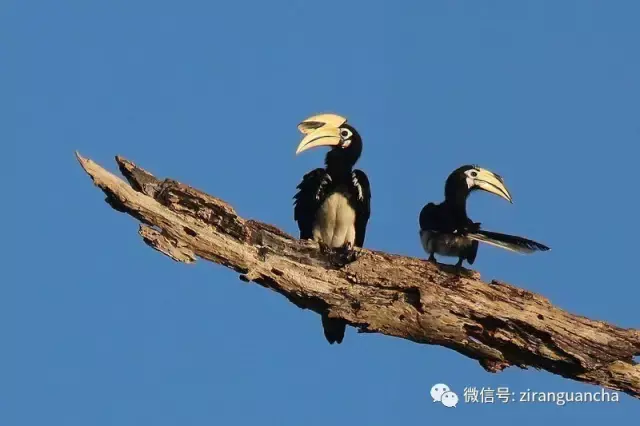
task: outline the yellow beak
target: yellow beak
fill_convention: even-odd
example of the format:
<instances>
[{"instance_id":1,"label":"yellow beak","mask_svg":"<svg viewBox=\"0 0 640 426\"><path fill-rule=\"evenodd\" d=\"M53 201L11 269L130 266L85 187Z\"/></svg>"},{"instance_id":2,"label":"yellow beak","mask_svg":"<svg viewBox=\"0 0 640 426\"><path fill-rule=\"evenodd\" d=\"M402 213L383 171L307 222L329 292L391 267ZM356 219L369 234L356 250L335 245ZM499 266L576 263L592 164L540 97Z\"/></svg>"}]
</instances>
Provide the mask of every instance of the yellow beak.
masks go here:
<instances>
[{"instance_id":1,"label":"yellow beak","mask_svg":"<svg viewBox=\"0 0 640 426\"><path fill-rule=\"evenodd\" d=\"M311 148L322 146L336 146L341 143L340 130L339 128L331 126L325 126L311 132L304 137L298 146L296 151L296 155Z\"/></svg>"},{"instance_id":2,"label":"yellow beak","mask_svg":"<svg viewBox=\"0 0 640 426\"><path fill-rule=\"evenodd\" d=\"M505 185L501 177L488 170L480 168L476 168L477 176L473 178L473 186L496 195L507 200L511 203L513 203L512 197Z\"/></svg>"},{"instance_id":3,"label":"yellow beak","mask_svg":"<svg viewBox=\"0 0 640 426\"><path fill-rule=\"evenodd\" d=\"M340 128L347 120L343 117L333 114L321 114L307 118L298 125L298 128L305 136L299 144L296 151L296 155L311 148L322 146L336 146L341 143Z\"/></svg>"}]
</instances>

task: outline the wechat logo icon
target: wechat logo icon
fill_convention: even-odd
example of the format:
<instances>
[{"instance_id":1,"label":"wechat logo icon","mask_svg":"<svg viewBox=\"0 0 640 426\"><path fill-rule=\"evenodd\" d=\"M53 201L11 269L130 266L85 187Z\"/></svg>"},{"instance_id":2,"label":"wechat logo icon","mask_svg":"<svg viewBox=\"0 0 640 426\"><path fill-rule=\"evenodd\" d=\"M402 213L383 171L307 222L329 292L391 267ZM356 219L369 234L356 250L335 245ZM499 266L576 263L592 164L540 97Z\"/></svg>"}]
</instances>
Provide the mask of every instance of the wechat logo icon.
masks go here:
<instances>
[{"instance_id":1,"label":"wechat logo icon","mask_svg":"<svg viewBox=\"0 0 640 426\"><path fill-rule=\"evenodd\" d=\"M435 385L431 388L430 394L434 402L441 402L444 406L449 408L456 407L459 401L458 395L454 392L445 384L440 383Z\"/></svg>"}]
</instances>

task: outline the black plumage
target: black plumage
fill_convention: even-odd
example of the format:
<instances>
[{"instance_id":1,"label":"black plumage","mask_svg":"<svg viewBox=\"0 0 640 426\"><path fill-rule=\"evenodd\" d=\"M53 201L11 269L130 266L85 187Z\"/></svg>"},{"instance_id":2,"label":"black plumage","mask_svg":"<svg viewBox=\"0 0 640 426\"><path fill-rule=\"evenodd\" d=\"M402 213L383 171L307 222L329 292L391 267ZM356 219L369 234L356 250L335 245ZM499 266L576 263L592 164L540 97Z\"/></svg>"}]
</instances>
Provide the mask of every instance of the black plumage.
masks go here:
<instances>
[{"instance_id":1,"label":"black plumage","mask_svg":"<svg viewBox=\"0 0 640 426\"><path fill-rule=\"evenodd\" d=\"M366 233L366 228L370 214L370 200L371 196L369 180L364 172L360 170L354 170L348 175L339 174L334 176L327 168L317 168L304 175L302 182L297 187L298 191L294 197L294 218L298 223L301 239L314 239L313 230L316 223L316 216L322 206L332 194L338 193L344 195L350 206L355 212L354 226L355 230L355 237L351 245L355 247L363 247ZM336 245L332 246L329 242L320 241L333 248L343 247Z\"/></svg>"},{"instance_id":2,"label":"black plumage","mask_svg":"<svg viewBox=\"0 0 640 426\"><path fill-rule=\"evenodd\" d=\"M460 267L465 259L470 265L475 262L480 241L489 244L519 253L531 253L535 251L547 251L550 247L522 237L482 230L480 222L474 222L467 216L466 205L467 197L472 192L479 189L493 193L513 202L501 176L476 166L466 165L455 170L448 178L445 185L445 199L441 204L427 203L420 212L419 221L421 242L431 261L435 261L435 253L444 256L458 257L458 262L456 266Z\"/></svg>"},{"instance_id":3,"label":"black plumage","mask_svg":"<svg viewBox=\"0 0 640 426\"><path fill-rule=\"evenodd\" d=\"M330 250L341 249L349 251L364 244L367 224L370 216L370 204L371 194L369 180L364 172L353 168L362 153L362 139L356 130L338 117L331 115L328 123L323 120L327 115L311 117L300 125L311 122L301 129L308 136L299 144L298 153L310 146L332 146L325 158L325 168L317 168L304 175L301 183L297 187L298 191L294 197L294 218L298 225L301 239L313 239ZM330 318L326 312L322 317L325 336L330 343L341 343L344 337L346 324L343 320Z\"/></svg>"}]
</instances>

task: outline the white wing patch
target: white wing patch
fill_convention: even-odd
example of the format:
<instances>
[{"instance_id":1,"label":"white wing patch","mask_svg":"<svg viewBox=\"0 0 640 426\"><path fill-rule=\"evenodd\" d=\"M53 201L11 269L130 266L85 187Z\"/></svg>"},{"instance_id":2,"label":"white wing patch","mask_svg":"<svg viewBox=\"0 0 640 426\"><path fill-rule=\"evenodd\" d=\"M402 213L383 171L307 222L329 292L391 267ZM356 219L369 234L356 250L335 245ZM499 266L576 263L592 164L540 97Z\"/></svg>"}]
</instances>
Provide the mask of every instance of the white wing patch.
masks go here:
<instances>
[{"instance_id":1,"label":"white wing patch","mask_svg":"<svg viewBox=\"0 0 640 426\"><path fill-rule=\"evenodd\" d=\"M330 183L331 183L332 180L330 175L326 174L323 178L319 185L315 195L315 200L319 200L321 195L323 192L323 188Z\"/></svg>"},{"instance_id":2,"label":"white wing patch","mask_svg":"<svg viewBox=\"0 0 640 426\"><path fill-rule=\"evenodd\" d=\"M353 185L357 188L358 192L358 200L362 201L364 197L363 190L357 178L357 175L354 173L352 173L352 181Z\"/></svg>"}]
</instances>

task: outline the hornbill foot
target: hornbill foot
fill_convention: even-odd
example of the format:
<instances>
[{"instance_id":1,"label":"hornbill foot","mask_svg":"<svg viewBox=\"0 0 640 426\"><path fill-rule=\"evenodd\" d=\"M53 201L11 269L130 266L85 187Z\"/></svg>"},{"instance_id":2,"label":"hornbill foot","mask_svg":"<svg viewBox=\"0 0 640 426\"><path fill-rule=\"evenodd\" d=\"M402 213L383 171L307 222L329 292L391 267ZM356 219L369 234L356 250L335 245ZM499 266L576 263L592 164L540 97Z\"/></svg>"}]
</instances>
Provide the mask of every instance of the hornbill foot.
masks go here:
<instances>
[{"instance_id":1,"label":"hornbill foot","mask_svg":"<svg viewBox=\"0 0 640 426\"><path fill-rule=\"evenodd\" d=\"M430 253L430 254L427 260L429 262L436 264L438 263L435 257L434 253Z\"/></svg>"},{"instance_id":2,"label":"hornbill foot","mask_svg":"<svg viewBox=\"0 0 640 426\"><path fill-rule=\"evenodd\" d=\"M464 260L465 259L460 258L456 264L454 265L455 271L456 274L460 276L460 275L464 275L465 269L462 265Z\"/></svg>"},{"instance_id":3,"label":"hornbill foot","mask_svg":"<svg viewBox=\"0 0 640 426\"><path fill-rule=\"evenodd\" d=\"M462 266L464 259L459 259L459 261L454 265L455 271L458 276L462 276L469 277L473 276L473 271L469 270Z\"/></svg>"},{"instance_id":4,"label":"hornbill foot","mask_svg":"<svg viewBox=\"0 0 640 426\"><path fill-rule=\"evenodd\" d=\"M340 268L345 266L350 263L351 263L358 259L359 253L349 242L341 247L333 249L330 255L330 260L333 265Z\"/></svg>"},{"instance_id":5,"label":"hornbill foot","mask_svg":"<svg viewBox=\"0 0 640 426\"><path fill-rule=\"evenodd\" d=\"M355 261L360 257L361 253L359 249L355 247L351 244L347 244L343 249L345 252L345 256L349 264Z\"/></svg>"},{"instance_id":6,"label":"hornbill foot","mask_svg":"<svg viewBox=\"0 0 640 426\"><path fill-rule=\"evenodd\" d=\"M319 246L320 252L326 255L330 255L333 251L333 249L328 245L321 241L318 242Z\"/></svg>"}]
</instances>

